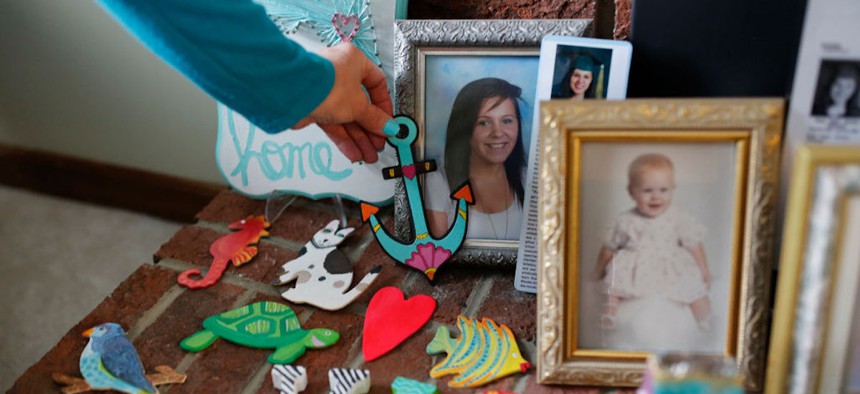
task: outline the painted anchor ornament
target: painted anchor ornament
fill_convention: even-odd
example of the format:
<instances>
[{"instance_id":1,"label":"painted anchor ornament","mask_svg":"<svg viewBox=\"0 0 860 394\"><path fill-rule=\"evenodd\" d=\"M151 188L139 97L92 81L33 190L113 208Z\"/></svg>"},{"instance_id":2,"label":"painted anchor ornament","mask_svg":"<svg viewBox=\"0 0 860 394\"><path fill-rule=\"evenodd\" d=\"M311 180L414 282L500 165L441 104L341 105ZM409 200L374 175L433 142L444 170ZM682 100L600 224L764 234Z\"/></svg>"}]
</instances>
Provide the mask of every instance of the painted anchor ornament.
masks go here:
<instances>
[{"instance_id":1,"label":"painted anchor ornament","mask_svg":"<svg viewBox=\"0 0 860 394\"><path fill-rule=\"evenodd\" d=\"M275 348L275 352L268 357L268 361L273 364L287 364L293 362L305 353L306 349L321 349L335 344L339 339L339 334L331 329L319 328L305 330L300 327L299 320L294 311L286 305L270 301L262 301L206 318L203 323L204 330L198 332L183 340L179 345L186 351L197 352L207 348L220 338L241 345L262 349Z\"/></svg>"},{"instance_id":2,"label":"painted anchor ornament","mask_svg":"<svg viewBox=\"0 0 860 394\"><path fill-rule=\"evenodd\" d=\"M387 139L396 149L400 166L383 169L383 176L387 179L402 176L410 209L415 237L411 243L401 243L394 239L381 225L376 215L380 208L370 204L361 202L362 220L370 223L375 236L384 251L393 259L423 272L432 282L438 268L448 260L462 245L466 234L468 218L468 205L475 204L468 180L451 194L451 198L457 202L457 215L451 227L443 237L437 239L430 235L424 213L424 205L417 175L435 170L436 166L433 161L415 163L412 153L412 146L418 136L418 127L410 117L400 115L393 119L400 125L400 133Z\"/></svg>"},{"instance_id":3,"label":"painted anchor ornament","mask_svg":"<svg viewBox=\"0 0 860 394\"><path fill-rule=\"evenodd\" d=\"M211 265L205 276L198 279L191 278L202 273L199 269L190 269L183 272L178 276L177 281L180 285L193 289L205 288L214 285L222 276L230 261L237 267L250 261L257 254L258 250L254 244L258 243L260 238L270 234L266 230L270 225L263 216L248 216L250 217L229 224L228 228L232 230L240 230L221 237L213 242L209 250L213 258Z\"/></svg>"}]
</instances>

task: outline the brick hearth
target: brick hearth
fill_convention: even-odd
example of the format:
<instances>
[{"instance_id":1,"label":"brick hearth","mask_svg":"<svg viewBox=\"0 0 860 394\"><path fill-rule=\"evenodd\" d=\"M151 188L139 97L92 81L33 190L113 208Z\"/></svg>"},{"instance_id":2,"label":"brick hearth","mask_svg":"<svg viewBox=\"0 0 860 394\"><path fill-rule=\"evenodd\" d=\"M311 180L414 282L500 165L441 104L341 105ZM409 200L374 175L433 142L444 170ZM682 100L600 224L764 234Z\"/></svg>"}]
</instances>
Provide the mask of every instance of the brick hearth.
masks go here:
<instances>
[{"instance_id":1,"label":"brick hearth","mask_svg":"<svg viewBox=\"0 0 860 394\"><path fill-rule=\"evenodd\" d=\"M384 265L380 276L369 290L344 310L331 312L304 305L294 305L282 299L270 283L283 263L297 256L298 251L314 232L338 216L331 203L299 199L270 228L271 236L260 241L258 256L250 263L238 268L230 266L219 284L203 290L189 290L176 284L177 273L192 267L208 267L211 259L207 249L216 238L229 232L227 223L252 215L264 214L264 203L229 192L222 192L197 217L197 223L181 229L154 254L155 264L144 264L116 288L113 293L76 325L38 362L16 381L9 393L41 393L58 392L60 387L51 380L53 371L79 377L78 359L86 343L81 333L88 328L109 321L118 322L128 331L149 373L155 365L169 365L189 375L185 385L161 386L161 393L277 393L269 377L271 365L265 360L270 351L243 347L221 340L202 352L189 354L177 346L182 339L199 330L205 317L259 300L270 300L286 303L294 309L305 328L325 327L337 330L342 338L336 345L324 350L310 350L296 362L307 368L309 377L308 393L325 393L328 389L327 370L334 367L364 368L371 371L374 393L390 393L390 384L397 375L434 384L443 392L471 392L446 388L447 378L435 381L428 376L429 369L442 358L428 356L423 350L440 325L448 325L454 333L457 314L489 318L512 329L526 358L534 363L536 297L513 289L513 272L450 266L440 270L434 287L417 271L396 264L379 248L368 227L354 221L350 224L359 227L341 247L356 264L356 281L376 265ZM382 286L397 286L409 297L419 294L432 295L438 306L430 323L390 353L370 363L365 362L361 353L361 334L364 312L373 293ZM533 368L530 373L511 376L483 388L479 392L491 389L530 393L596 393L602 391L595 388L562 388L536 385ZM353 204L349 217L360 217ZM392 226L390 215L385 226Z\"/></svg>"}]
</instances>

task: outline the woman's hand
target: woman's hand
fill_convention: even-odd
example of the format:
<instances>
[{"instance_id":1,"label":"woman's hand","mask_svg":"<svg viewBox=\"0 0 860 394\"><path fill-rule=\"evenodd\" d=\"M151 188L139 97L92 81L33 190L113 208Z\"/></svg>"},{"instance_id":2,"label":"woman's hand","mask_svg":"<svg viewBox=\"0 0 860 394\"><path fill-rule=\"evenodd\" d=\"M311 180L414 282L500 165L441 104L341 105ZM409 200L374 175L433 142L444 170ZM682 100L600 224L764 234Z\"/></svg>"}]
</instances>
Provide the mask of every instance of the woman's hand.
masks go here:
<instances>
[{"instance_id":1,"label":"woman's hand","mask_svg":"<svg viewBox=\"0 0 860 394\"><path fill-rule=\"evenodd\" d=\"M393 107L384 75L378 66L374 64L359 50L351 44L344 43L321 51L319 55L331 61L335 70L335 80L333 88L326 99L312 112L291 128L302 129L312 123L318 124L343 154L353 162L362 160L371 164L378 160L377 152L384 148L385 138L398 133L399 127L392 121Z\"/></svg>"}]
</instances>

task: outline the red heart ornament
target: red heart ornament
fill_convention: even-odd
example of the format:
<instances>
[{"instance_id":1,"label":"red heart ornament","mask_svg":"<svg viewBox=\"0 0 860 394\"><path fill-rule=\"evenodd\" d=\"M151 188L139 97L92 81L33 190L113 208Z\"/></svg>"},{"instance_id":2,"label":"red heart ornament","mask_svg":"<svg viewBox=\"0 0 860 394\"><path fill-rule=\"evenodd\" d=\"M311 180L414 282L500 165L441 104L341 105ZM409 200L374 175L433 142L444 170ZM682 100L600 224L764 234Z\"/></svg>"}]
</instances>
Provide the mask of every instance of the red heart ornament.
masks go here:
<instances>
[{"instance_id":1,"label":"red heart ornament","mask_svg":"<svg viewBox=\"0 0 860 394\"><path fill-rule=\"evenodd\" d=\"M381 289L374 295L369 304L366 312L363 332L362 349L365 360L369 362L378 358L389 352L417 331L429 321L436 307L436 302L432 297L424 295L417 295L406 300L404 295L400 289L389 286Z\"/></svg>"}]
</instances>

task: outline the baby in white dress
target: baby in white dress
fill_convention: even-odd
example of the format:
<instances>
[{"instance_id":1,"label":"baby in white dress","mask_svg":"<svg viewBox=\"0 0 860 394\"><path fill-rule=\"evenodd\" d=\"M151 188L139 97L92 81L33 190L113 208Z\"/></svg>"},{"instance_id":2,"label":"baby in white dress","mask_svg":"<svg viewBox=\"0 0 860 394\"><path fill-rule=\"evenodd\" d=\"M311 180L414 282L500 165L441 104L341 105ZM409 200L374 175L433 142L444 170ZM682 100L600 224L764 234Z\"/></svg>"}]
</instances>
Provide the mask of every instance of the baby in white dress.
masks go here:
<instances>
[{"instance_id":1,"label":"baby in white dress","mask_svg":"<svg viewBox=\"0 0 860 394\"><path fill-rule=\"evenodd\" d=\"M711 308L708 296L711 279L702 241L705 229L685 213L671 205L675 187L673 166L670 159L660 154L646 154L638 157L631 163L628 173L628 192L637 206L618 215L600 253L591 279L603 281L607 298L600 323L604 329L615 329L615 313L620 303L632 298L658 297L688 305L700 328L705 331L710 328Z\"/></svg>"}]
</instances>

